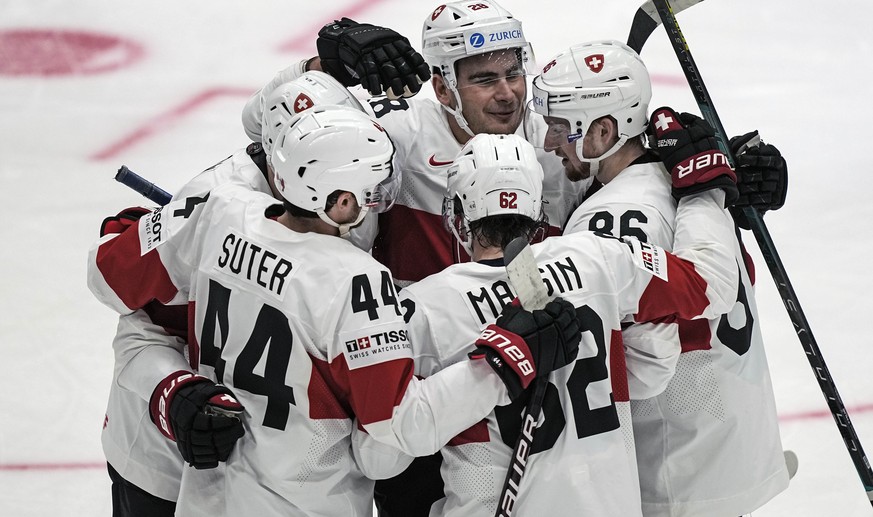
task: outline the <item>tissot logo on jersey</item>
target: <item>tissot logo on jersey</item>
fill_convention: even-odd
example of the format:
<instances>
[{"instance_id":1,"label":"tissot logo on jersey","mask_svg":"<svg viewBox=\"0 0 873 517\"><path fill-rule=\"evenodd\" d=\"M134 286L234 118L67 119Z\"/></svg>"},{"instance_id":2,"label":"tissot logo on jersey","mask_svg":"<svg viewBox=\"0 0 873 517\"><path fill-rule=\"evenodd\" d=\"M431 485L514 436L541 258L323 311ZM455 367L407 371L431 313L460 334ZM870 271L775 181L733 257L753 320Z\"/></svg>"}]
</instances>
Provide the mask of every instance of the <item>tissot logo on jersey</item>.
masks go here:
<instances>
[{"instance_id":1,"label":"tissot logo on jersey","mask_svg":"<svg viewBox=\"0 0 873 517\"><path fill-rule=\"evenodd\" d=\"M165 216L163 209L165 207L159 207L150 214L143 217L138 229L139 233L141 253L143 255L155 248L164 241L165 228L163 220Z\"/></svg>"},{"instance_id":2,"label":"tissot logo on jersey","mask_svg":"<svg viewBox=\"0 0 873 517\"><path fill-rule=\"evenodd\" d=\"M407 330L401 328L397 328L396 323L361 331L344 333L342 337L344 348L343 352L350 370L401 358L411 358L411 347Z\"/></svg>"},{"instance_id":3,"label":"tissot logo on jersey","mask_svg":"<svg viewBox=\"0 0 873 517\"><path fill-rule=\"evenodd\" d=\"M658 246L647 243L640 242L635 239L629 239L627 240L634 252L634 260L639 267L666 281L668 280L667 269L667 256L665 251Z\"/></svg>"}]
</instances>

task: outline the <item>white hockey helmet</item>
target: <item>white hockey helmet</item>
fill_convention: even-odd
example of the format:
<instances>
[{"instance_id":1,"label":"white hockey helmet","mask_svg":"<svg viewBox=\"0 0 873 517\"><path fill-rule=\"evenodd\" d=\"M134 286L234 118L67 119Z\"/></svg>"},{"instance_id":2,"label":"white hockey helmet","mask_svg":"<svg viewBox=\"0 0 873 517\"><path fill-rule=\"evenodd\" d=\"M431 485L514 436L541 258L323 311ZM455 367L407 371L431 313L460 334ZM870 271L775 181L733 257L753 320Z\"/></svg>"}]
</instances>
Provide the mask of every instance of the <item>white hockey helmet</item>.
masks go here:
<instances>
[{"instance_id":1,"label":"white hockey helmet","mask_svg":"<svg viewBox=\"0 0 873 517\"><path fill-rule=\"evenodd\" d=\"M383 212L392 206L400 183L393 167L394 146L387 133L365 113L345 106L326 105L313 107L294 116L278 135L272 153L276 188L285 200L296 207L316 213L325 222L340 229L341 235L345 236L350 228L360 223L368 211ZM362 207L356 222L340 225L325 214L325 206L329 196L337 190L351 192Z\"/></svg>"},{"instance_id":2,"label":"white hockey helmet","mask_svg":"<svg viewBox=\"0 0 873 517\"><path fill-rule=\"evenodd\" d=\"M614 147L598 159L602 159L613 153L629 139L642 134L646 129L648 122L647 110L651 97L651 81L646 67L636 52L620 41L604 40L575 45L552 58L533 82L533 109L540 115L563 119L567 124L564 128L568 133L562 136L571 142L577 141L577 154L582 161L592 161L581 153L582 139L593 121L605 116L610 116L616 120L620 140Z\"/></svg>"},{"instance_id":3,"label":"white hockey helmet","mask_svg":"<svg viewBox=\"0 0 873 517\"><path fill-rule=\"evenodd\" d=\"M519 215L528 217L535 221L545 221L542 200L543 170L537 158L535 148L522 137L514 134L508 135L478 134L468 141L448 169L447 190L443 205L444 222L448 230L452 232L468 253L472 255L472 245L469 223L489 216L506 215Z\"/></svg>"},{"instance_id":4,"label":"white hockey helmet","mask_svg":"<svg viewBox=\"0 0 873 517\"><path fill-rule=\"evenodd\" d=\"M440 5L424 20L422 32L422 54L429 65L439 73L449 90L453 93L458 105L456 110L448 109L456 118L460 126L472 136L467 124L463 117L461 102L458 92L458 84L456 64L459 60L472 56L503 50L515 49L521 66L519 73L530 75L535 74L535 59L532 47L524 35L521 22L508 11L493 0L461 0Z\"/></svg>"},{"instance_id":5,"label":"white hockey helmet","mask_svg":"<svg viewBox=\"0 0 873 517\"><path fill-rule=\"evenodd\" d=\"M327 105L338 105L351 107L363 112L364 110L360 102L351 92L335 79L326 73L319 71L307 71L297 78L282 84L275 89L266 97L262 120L262 143L264 151L269 159L271 155L274 143L284 124L297 114L314 106Z\"/></svg>"}]
</instances>

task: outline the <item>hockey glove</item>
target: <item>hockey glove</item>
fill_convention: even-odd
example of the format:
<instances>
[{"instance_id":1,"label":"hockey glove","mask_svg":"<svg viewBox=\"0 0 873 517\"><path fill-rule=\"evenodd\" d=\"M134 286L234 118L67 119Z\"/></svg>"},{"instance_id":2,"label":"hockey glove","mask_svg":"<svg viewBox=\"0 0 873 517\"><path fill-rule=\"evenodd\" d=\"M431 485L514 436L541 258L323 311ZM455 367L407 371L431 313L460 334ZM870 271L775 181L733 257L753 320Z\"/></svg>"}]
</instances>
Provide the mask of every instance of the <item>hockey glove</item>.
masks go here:
<instances>
[{"instance_id":1,"label":"hockey glove","mask_svg":"<svg viewBox=\"0 0 873 517\"><path fill-rule=\"evenodd\" d=\"M101 225L100 232L100 237L110 234L119 234L124 232L128 227L136 225L137 221L143 216L151 212L151 210L141 207L131 207L123 210L116 215L105 218Z\"/></svg>"},{"instance_id":2,"label":"hockey glove","mask_svg":"<svg viewBox=\"0 0 873 517\"><path fill-rule=\"evenodd\" d=\"M575 360L581 339L580 327L573 305L561 298L555 298L541 310L527 311L517 305L507 305L498 320L484 329L475 344L477 348L468 355L472 359L485 359L505 383L511 398L516 400L536 377L544 377L553 371L569 364Z\"/></svg>"},{"instance_id":3,"label":"hockey glove","mask_svg":"<svg viewBox=\"0 0 873 517\"><path fill-rule=\"evenodd\" d=\"M402 97L410 97L419 92L421 85L430 78L431 72L423 57L410 46L408 39L390 29L368 24L360 24L346 17L326 25L318 32L317 47L322 69L347 87L360 84L373 95L380 95L383 91L391 99Z\"/></svg>"},{"instance_id":4,"label":"hockey glove","mask_svg":"<svg viewBox=\"0 0 873 517\"><path fill-rule=\"evenodd\" d=\"M678 114L669 107L663 107L654 111L651 117L649 128L652 138L651 145L658 151L665 166L671 172L673 197L677 200L689 195L717 188L725 190L725 206L732 205L738 196L735 173L730 167L726 155L719 149L713 128L704 120L690 113Z\"/></svg>"},{"instance_id":5,"label":"hockey glove","mask_svg":"<svg viewBox=\"0 0 873 517\"><path fill-rule=\"evenodd\" d=\"M776 210L782 207L786 200L788 185L788 174L787 163L775 146L763 143L760 139L757 130L730 139L730 146L735 158L739 193L739 197L730 211L740 228L750 229L750 224L743 212L744 207L754 207L762 217L767 210Z\"/></svg>"},{"instance_id":6,"label":"hockey glove","mask_svg":"<svg viewBox=\"0 0 873 517\"><path fill-rule=\"evenodd\" d=\"M216 468L219 461L226 461L232 451L236 441L245 434L240 417L244 408L234 397L231 391L224 386L215 384L208 378L185 371L178 371L164 379L156 389L151 398L150 409L152 419L162 434L175 441L184 460L196 469Z\"/></svg>"}]
</instances>

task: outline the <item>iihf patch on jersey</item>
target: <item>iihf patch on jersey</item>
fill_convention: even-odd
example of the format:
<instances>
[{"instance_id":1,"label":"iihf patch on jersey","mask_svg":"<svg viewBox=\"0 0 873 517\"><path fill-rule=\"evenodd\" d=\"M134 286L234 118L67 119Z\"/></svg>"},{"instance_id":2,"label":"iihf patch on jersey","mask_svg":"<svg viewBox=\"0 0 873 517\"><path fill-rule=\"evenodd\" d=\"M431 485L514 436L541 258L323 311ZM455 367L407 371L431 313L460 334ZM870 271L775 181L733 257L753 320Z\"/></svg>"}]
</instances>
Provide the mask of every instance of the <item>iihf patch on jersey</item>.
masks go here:
<instances>
[{"instance_id":1,"label":"iihf patch on jersey","mask_svg":"<svg viewBox=\"0 0 873 517\"><path fill-rule=\"evenodd\" d=\"M404 325L395 322L357 330L341 333L339 337L349 370L370 366L392 360L399 359L412 359L412 351L408 333Z\"/></svg>"},{"instance_id":2,"label":"iihf patch on jersey","mask_svg":"<svg viewBox=\"0 0 873 517\"><path fill-rule=\"evenodd\" d=\"M667 252L660 247L649 243L641 242L635 239L625 239L631 245L633 252L633 258L635 263L639 268L644 270L665 281L668 281L667 266Z\"/></svg>"},{"instance_id":3,"label":"iihf patch on jersey","mask_svg":"<svg viewBox=\"0 0 873 517\"><path fill-rule=\"evenodd\" d=\"M138 226L139 239L141 255L144 255L167 240L167 226L164 221L168 215L164 212L164 207L159 207L149 214L142 217Z\"/></svg>"}]
</instances>

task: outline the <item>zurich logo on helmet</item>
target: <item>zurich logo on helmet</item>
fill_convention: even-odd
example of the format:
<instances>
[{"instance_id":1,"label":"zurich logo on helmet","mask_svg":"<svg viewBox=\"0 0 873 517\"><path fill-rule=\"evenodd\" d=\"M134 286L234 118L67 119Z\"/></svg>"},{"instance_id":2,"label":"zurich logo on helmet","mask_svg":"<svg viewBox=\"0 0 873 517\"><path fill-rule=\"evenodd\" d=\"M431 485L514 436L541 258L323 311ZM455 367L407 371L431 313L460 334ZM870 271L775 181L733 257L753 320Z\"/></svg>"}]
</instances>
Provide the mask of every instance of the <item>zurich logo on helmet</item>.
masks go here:
<instances>
[{"instance_id":1,"label":"zurich logo on helmet","mask_svg":"<svg viewBox=\"0 0 873 517\"><path fill-rule=\"evenodd\" d=\"M482 34L477 32L470 35L470 45L475 48L479 48L485 44L485 38Z\"/></svg>"}]
</instances>

